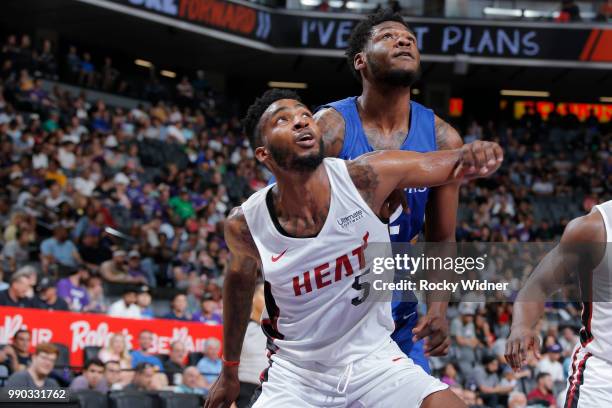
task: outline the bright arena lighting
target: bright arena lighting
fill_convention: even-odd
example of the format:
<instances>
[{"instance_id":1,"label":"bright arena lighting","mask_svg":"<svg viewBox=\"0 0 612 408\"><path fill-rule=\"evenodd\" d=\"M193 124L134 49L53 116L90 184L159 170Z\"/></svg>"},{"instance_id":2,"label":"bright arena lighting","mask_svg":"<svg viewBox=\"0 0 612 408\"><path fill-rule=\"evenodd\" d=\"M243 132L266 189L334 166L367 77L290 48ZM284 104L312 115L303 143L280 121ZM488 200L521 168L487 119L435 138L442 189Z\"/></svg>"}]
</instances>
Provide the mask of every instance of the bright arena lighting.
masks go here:
<instances>
[{"instance_id":1,"label":"bright arena lighting","mask_svg":"<svg viewBox=\"0 0 612 408\"><path fill-rule=\"evenodd\" d=\"M298 89L305 89L309 86L305 83L301 82L296 82L276 81L269 81L267 85L271 88L277 88Z\"/></svg>"},{"instance_id":2,"label":"bright arena lighting","mask_svg":"<svg viewBox=\"0 0 612 408\"><path fill-rule=\"evenodd\" d=\"M137 59L134 61L135 65L136 65L147 68L152 68L153 66L152 62L145 60L141 59Z\"/></svg>"},{"instance_id":3,"label":"bright arena lighting","mask_svg":"<svg viewBox=\"0 0 612 408\"><path fill-rule=\"evenodd\" d=\"M160 73L163 76L170 78L174 78L177 76L176 72L171 71L167 70L161 70Z\"/></svg>"},{"instance_id":4,"label":"bright arena lighting","mask_svg":"<svg viewBox=\"0 0 612 408\"><path fill-rule=\"evenodd\" d=\"M546 98L550 97L550 92L546 91L519 90L501 90L500 93L503 96L507 96L530 97L537 97Z\"/></svg>"}]
</instances>

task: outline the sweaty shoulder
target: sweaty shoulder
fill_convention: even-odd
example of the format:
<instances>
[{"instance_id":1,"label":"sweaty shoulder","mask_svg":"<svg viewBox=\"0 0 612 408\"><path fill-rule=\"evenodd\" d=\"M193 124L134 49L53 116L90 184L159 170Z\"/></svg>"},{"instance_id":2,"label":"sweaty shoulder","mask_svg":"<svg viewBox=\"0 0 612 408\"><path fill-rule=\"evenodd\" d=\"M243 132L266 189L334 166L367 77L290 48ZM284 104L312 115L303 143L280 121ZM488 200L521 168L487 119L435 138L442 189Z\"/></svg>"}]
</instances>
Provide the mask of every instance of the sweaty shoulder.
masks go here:
<instances>
[{"instance_id":1,"label":"sweaty shoulder","mask_svg":"<svg viewBox=\"0 0 612 408\"><path fill-rule=\"evenodd\" d=\"M257 248L250 231L244 214L241 207L239 206L233 208L224 223L224 232L225 240L233 253L238 253L258 259L259 257Z\"/></svg>"},{"instance_id":2,"label":"sweaty shoulder","mask_svg":"<svg viewBox=\"0 0 612 408\"><path fill-rule=\"evenodd\" d=\"M572 220L566 227L562 236L561 241L563 243L578 243L582 242L587 243L597 243L606 242L606 234L605 227L601 213L597 209L589 214Z\"/></svg>"},{"instance_id":3,"label":"sweaty shoulder","mask_svg":"<svg viewBox=\"0 0 612 408\"><path fill-rule=\"evenodd\" d=\"M436 115L434 122L436 137L436 143L439 150L450 150L459 148L463 145L463 141L461 137L457 131L450 125L445 121Z\"/></svg>"},{"instance_id":4,"label":"sweaty shoulder","mask_svg":"<svg viewBox=\"0 0 612 408\"><path fill-rule=\"evenodd\" d=\"M345 121L341 114L333 108L330 107L319 110L314 116L314 118L321 131L325 149L325 155L328 157L338 157L343 148L345 129Z\"/></svg>"}]
</instances>

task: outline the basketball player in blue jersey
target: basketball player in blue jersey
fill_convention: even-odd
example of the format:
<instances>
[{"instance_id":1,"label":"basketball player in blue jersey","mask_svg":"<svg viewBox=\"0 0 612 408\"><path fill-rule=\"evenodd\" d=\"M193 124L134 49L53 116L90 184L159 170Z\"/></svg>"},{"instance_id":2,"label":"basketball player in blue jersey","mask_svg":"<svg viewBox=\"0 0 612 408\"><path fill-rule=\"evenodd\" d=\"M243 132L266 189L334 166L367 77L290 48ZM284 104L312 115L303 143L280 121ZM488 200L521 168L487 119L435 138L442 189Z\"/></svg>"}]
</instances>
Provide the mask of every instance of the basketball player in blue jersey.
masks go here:
<instances>
[{"instance_id":1,"label":"basketball player in blue jersey","mask_svg":"<svg viewBox=\"0 0 612 408\"><path fill-rule=\"evenodd\" d=\"M422 152L460 148L463 144L460 136L454 129L428 109L410 99L412 85L417 78L420 66L420 56L416 38L400 15L389 10L382 10L360 22L352 32L346 54L350 68L362 84L362 94L358 97L351 97L325 105L316 113L315 118L323 133L326 155L351 160L371 151L397 149ZM409 211L403 211L399 206L390 216L389 229L392 242L412 242L424 228L427 242L454 242L459 183L452 183L434 188L409 188L404 191ZM445 355L450 344L446 316L447 302L440 302L441 297L438 293L436 302L428 300L426 315L418 322L416 297L402 302L394 301L393 312L396 328L393 337L403 351L430 373L426 355Z\"/></svg>"}]
</instances>

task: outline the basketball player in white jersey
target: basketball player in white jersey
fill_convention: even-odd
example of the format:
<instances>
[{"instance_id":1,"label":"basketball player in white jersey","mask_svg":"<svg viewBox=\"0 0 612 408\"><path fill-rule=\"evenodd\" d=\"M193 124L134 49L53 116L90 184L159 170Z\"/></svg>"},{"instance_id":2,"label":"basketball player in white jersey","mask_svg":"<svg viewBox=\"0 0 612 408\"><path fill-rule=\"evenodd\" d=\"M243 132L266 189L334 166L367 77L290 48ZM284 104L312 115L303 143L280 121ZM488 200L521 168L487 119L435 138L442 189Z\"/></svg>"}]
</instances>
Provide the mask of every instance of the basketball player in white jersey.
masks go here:
<instances>
[{"instance_id":1,"label":"basketball player in white jersey","mask_svg":"<svg viewBox=\"0 0 612 408\"><path fill-rule=\"evenodd\" d=\"M540 338L536 326L544 312L545 301L557 287L553 284L567 281L568 276L576 277L569 283L574 286L579 285L583 302L582 325L579 342L576 346L572 355L570 373L562 407L572 408L599 407L609 406L612 396L612 297L612 245L606 243L612 242L612 200L594 207L590 214L572 220L567 226L558 245L541 261L519 293L513 307L513 320L511 332L506 347L506 360L516 371L525 363L528 353L533 353L539 358Z\"/></svg>"},{"instance_id":2,"label":"basketball player in white jersey","mask_svg":"<svg viewBox=\"0 0 612 408\"><path fill-rule=\"evenodd\" d=\"M487 176L498 168L502 160L502 149L495 143L479 142L456 149L424 154L406 151L382 151L364 155L353 161L324 157L322 138L311 112L289 91L272 90L267 92L252 105L244 123L257 159L272 171L278 181L252 195L242 206L234 209L226 221L225 238L232 254L224 284L224 334L223 371L211 389L205 408L229 407L239 392L238 370L241 346L249 318L252 297L259 265L265 281L266 309L262 317L262 327L268 338L270 366L262 375L261 392L253 406L257 408L398 407L466 407L443 383L428 375L408 358L390 338L393 326L390 302L368 300L369 259L365 250L368 244L390 242L387 225L379 220L380 209L390 193L399 188L433 186L457 181L463 177Z\"/></svg>"}]
</instances>

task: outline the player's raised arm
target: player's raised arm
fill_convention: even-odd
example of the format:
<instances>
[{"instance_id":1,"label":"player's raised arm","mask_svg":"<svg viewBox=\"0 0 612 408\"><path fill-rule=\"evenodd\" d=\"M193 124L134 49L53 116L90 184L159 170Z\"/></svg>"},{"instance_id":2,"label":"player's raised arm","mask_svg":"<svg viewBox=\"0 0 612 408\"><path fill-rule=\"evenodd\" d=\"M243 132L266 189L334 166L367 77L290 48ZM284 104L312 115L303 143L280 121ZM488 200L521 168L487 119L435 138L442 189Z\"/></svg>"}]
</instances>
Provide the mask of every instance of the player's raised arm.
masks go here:
<instances>
[{"instance_id":1,"label":"player's raised arm","mask_svg":"<svg viewBox=\"0 0 612 408\"><path fill-rule=\"evenodd\" d=\"M371 207L378 213L383 203L392 191L400 188L419 187L431 187L445 184L465 178L486 177L497 170L503 160L503 153L501 148L497 143L478 141L465 145L459 149L422 153L407 151L378 151L366 154L347 164L348 169L355 184Z\"/></svg>"},{"instance_id":2,"label":"player's raised arm","mask_svg":"<svg viewBox=\"0 0 612 408\"><path fill-rule=\"evenodd\" d=\"M232 210L225 223L225 239L231 254L230 262L225 274L223 289L223 355L224 363L222 371L218 379L210 390L205 406L207 408L230 407L239 394L240 386L238 376L238 365L243 342L251 311L252 299L256 284L257 272L259 261L257 249L250 233L241 207L237 207Z\"/></svg>"},{"instance_id":3,"label":"player's raised arm","mask_svg":"<svg viewBox=\"0 0 612 408\"><path fill-rule=\"evenodd\" d=\"M590 243L600 243L605 241L605 229L599 211L595 211L588 215L572 220L567 226L558 245L546 255L533 271L519 292L513 306L513 316L511 330L506 346L505 358L514 370L520 369L530 352L539 355L540 341L536 326L545 311L545 302L556 291L560 288L560 284L566 284L576 287L579 273L589 273L602 259L604 246L598 245L583 245Z\"/></svg>"}]
</instances>

